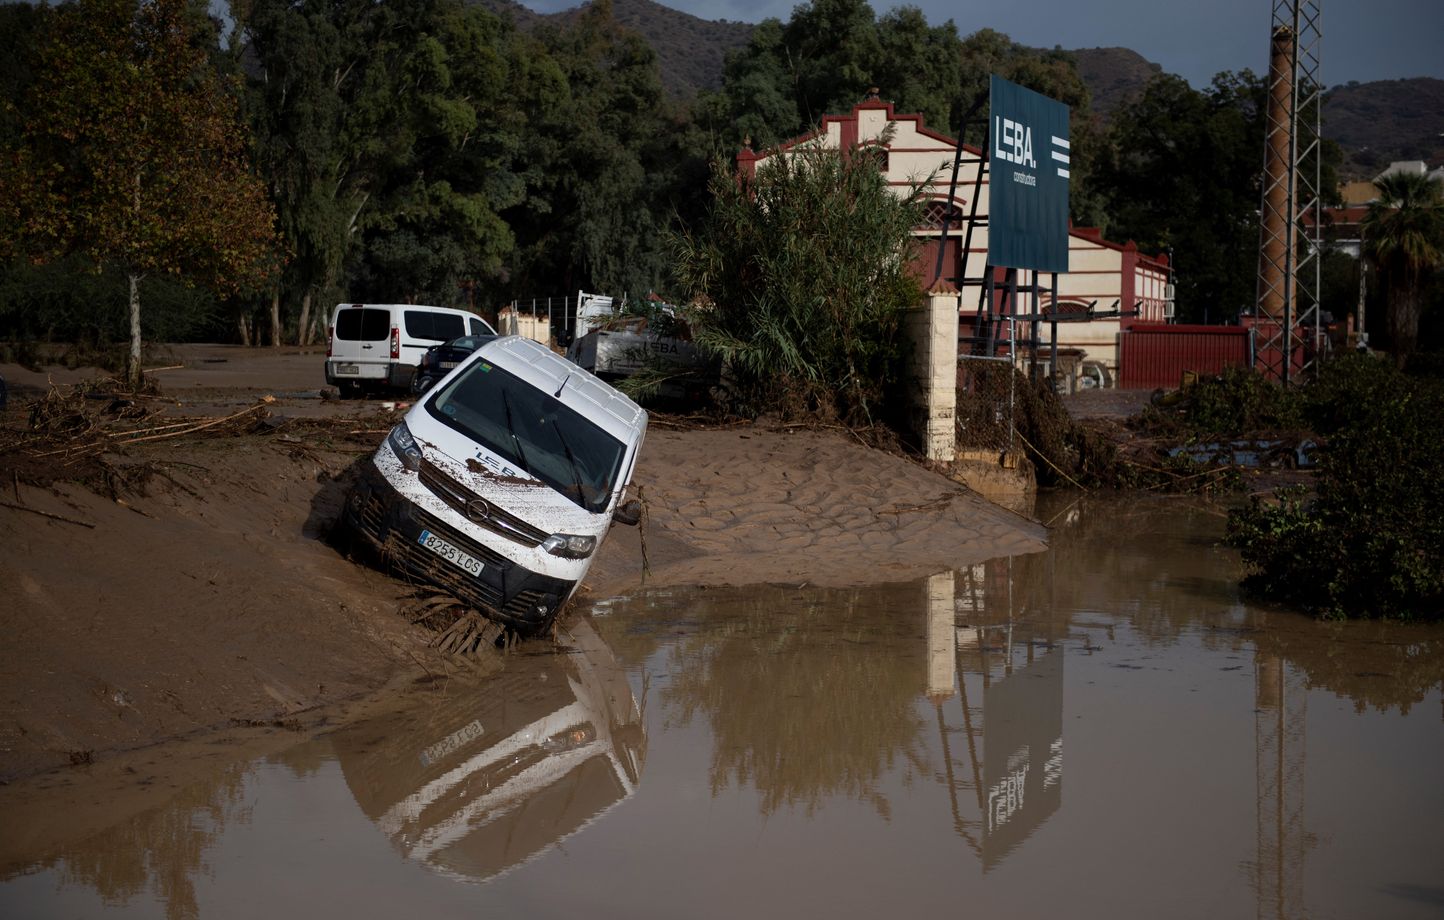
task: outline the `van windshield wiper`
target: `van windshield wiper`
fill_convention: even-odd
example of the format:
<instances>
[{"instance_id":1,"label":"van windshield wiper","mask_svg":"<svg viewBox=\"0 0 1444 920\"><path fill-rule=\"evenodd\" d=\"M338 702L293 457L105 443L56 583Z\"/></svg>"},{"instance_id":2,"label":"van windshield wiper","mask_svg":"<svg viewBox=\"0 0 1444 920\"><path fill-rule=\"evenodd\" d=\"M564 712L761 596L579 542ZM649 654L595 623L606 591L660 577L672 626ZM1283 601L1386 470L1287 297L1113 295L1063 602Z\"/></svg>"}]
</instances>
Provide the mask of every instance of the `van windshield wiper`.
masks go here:
<instances>
[{"instance_id":1,"label":"van windshield wiper","mask_svg":"<svg viewBox=\"0 0 1444 920\"><path fill-rule=\"evenodd\" d=\"M515 429L511 404L507 390L503 386L501 393L504 410L509 433L516 446L519 461L528 474L533 474L526 457L524 447Z\"/></svg>"},{"instance_id":2,"label":"van windshield wiper","mask_svg":"<svg viewBox=\"0 0 1444 920\"><path fill-rule=\"evenodd\" d=\"M564 435L559 421L554 421L553 427L556 436L563 449L565 457L568 461L577 495L578 501L585 507L587 503L587 495L575 456Z\"/></svg>"}]
</instances>

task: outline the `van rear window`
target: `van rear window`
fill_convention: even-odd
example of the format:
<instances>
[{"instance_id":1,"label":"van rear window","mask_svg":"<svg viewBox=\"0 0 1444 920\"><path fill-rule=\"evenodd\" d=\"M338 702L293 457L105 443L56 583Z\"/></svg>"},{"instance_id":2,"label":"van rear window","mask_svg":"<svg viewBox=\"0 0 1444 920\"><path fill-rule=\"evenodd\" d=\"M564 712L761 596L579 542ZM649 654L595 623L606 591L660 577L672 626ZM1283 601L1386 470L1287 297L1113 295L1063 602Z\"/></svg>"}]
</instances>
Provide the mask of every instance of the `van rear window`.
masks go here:
<instances>
[{"instance_id":1,"label":"van rear window","mask_svg":"<svg viewBox=\"0 0 1444 920\"><path fill-rule=\"evenodd\" d=\"M343 309L338 313L335 324L335 334L338 340L375 342L387 340L389 333L389 310L363 309Z\"/></svg>"},{"instance_id":2,"label":"van rear window","mask_svg":"<svg viewBox=\"0 0 1444 920\"><path fill-rule=\"evenodd\" d=\"M463 316L420 310L407 310L404 314L404 321L408 337L443 342L468 334Z\"/></svg>"}]
</instances>

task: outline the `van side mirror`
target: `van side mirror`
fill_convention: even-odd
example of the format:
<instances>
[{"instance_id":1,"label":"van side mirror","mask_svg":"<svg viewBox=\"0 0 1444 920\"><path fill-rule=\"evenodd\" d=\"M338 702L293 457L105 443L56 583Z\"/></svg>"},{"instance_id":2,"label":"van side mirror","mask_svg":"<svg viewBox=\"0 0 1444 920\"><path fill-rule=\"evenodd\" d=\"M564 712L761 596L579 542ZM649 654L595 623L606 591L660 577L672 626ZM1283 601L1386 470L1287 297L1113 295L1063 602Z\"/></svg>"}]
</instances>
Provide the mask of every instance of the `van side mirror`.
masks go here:
<instances>
[{"instance_id":1,"label":"van side mirror","mask_svg":"<svg viewBox=\"0 0 1444 920\"><path fill-rule=\"evenodd\" d=\"M613 521L629 526L636 526L640 521L643 509L641 502L635 498L625 502L614 511Z\"/></svg>"}]
</instances>

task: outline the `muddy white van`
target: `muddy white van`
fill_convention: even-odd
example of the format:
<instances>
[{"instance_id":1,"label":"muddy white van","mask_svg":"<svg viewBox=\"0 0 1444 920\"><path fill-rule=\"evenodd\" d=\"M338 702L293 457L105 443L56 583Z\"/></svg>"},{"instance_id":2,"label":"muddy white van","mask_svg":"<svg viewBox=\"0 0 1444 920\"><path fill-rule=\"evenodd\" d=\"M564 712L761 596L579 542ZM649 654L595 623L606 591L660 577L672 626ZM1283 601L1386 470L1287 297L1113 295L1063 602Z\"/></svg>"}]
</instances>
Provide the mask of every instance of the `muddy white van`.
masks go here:
<instances>
[{"instance_id":1,"label":"muddy white van","mask_svg":"<svg viewBox=\"0 0 1444 920\"><path fill-rule=\"evenodd\" d=\"M636 524L641 504L625 498L647 426L647 414L626 396L532 340L512 335L487 342L422 397L392 431L363 472L347 500L342 522L379 552L382 559L415 577L440 587L494 619L526 634L548 628L587 572L613 521Z\"/></svg>"},{"instance_id":2,"label":"muddy white van","mask_svg":"<svg viewBox=\"0 0 1444 920\"><path fill-rule=\"evenodd\" d=\"M390 304L337 304L329 324L325 374L327 384L338 387L344 396L358 395L368 390L384 388L409 388L415 370L427 348L465 335L495 335L495 330L481 317L461 309L424 305Z\"/></svg>"}]
</instances>

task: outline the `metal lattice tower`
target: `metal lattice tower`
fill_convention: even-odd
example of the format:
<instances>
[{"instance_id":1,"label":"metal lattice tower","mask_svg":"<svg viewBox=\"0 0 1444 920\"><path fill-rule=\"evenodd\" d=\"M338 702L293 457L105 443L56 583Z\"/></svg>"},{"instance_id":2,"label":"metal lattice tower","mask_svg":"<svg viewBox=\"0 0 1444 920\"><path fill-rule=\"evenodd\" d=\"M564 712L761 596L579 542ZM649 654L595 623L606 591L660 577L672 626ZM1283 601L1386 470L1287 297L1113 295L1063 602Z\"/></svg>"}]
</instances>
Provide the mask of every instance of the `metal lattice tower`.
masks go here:
<instances>
[{"instance_id":1,"label":"metal lattice tower","mask_svg":"<svg viewBox=\"0 0 1444 920\"><path fill-rule=\"evenodd\" d=\"M1257 365L1265 374L1286 384L1303 379L1320 358L1325 341L1319 308L1321 245L1321 107L1323 87L1320 77L1320 0L1274 0L1271 32L1257 292L1254 321L1257 338Z\"/></svg>"},{"instance_id":2,"label":"metal lattice tower","mask_svg":"<svg viewBox=\"0 0 1444 920\"><path fill-rule=\"evenodd\" d=\"M1257 650L1255 657L1256 849L1256 860L1246 865L1257 897L1257 916L1262 920L1286 920L1304 915L1304 863L1314 841L1305 828L1306 718L1306 682L1300 672L1274 653Z\"/></svg>"}]
</instances>

